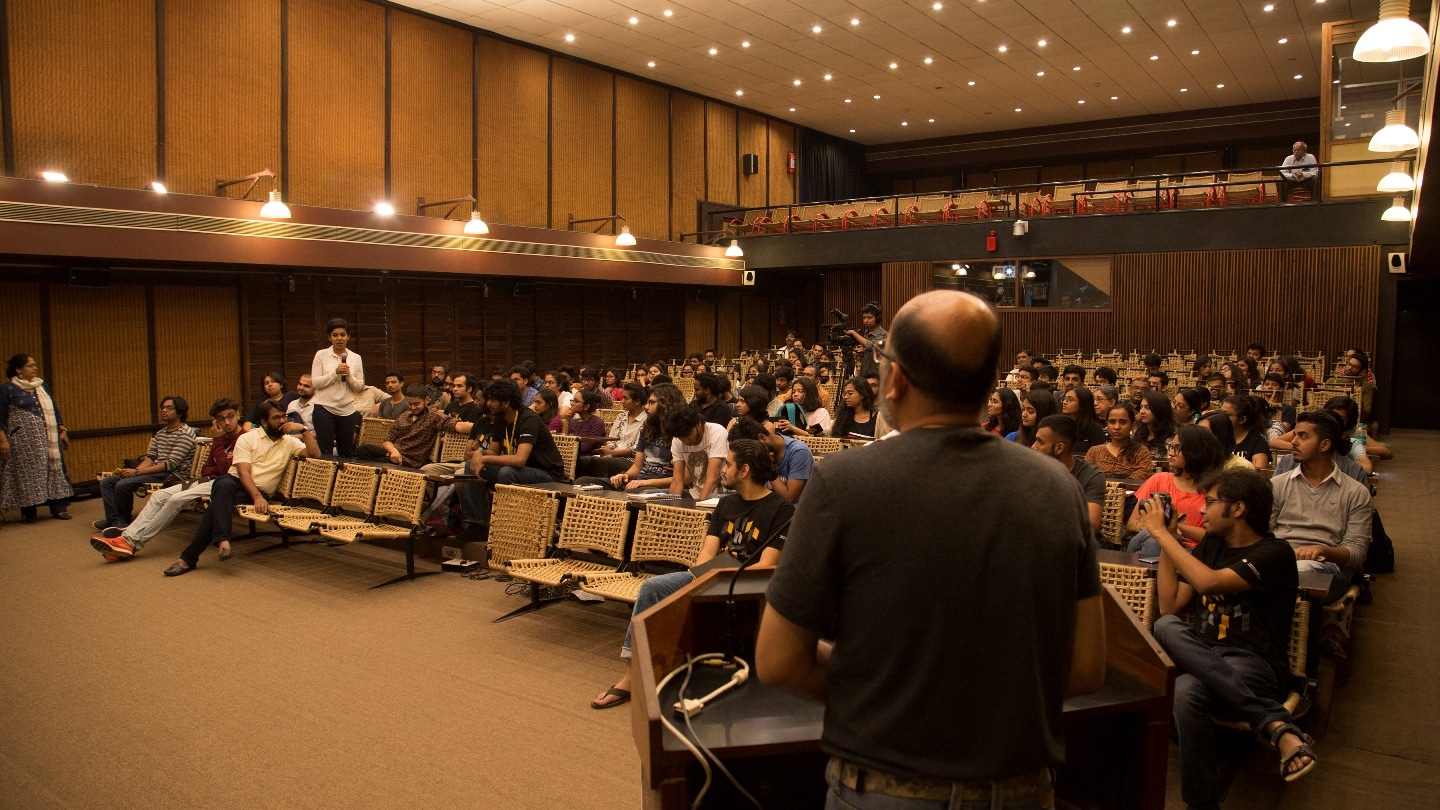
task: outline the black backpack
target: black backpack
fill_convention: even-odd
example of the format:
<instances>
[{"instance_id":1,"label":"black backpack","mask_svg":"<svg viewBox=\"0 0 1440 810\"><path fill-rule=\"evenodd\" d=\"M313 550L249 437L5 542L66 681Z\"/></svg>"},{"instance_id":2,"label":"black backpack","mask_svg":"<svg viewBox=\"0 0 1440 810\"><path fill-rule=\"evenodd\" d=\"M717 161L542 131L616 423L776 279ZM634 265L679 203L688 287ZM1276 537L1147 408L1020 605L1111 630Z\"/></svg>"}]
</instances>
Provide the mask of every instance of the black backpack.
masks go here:
<instances>
[{"instance_id":1,"label":"black backpack","mask_svg":"<svg viewBox=\"0 0 1440 810\"><path fill-rule=\"evenodd\" d=\"M1363 567L1364 572L1369 574L1392 573L1395 567L1395 555L1393 543L1386 533L1378 510L1373 512L1371 541Z\"/></svg>"}]
</instances>

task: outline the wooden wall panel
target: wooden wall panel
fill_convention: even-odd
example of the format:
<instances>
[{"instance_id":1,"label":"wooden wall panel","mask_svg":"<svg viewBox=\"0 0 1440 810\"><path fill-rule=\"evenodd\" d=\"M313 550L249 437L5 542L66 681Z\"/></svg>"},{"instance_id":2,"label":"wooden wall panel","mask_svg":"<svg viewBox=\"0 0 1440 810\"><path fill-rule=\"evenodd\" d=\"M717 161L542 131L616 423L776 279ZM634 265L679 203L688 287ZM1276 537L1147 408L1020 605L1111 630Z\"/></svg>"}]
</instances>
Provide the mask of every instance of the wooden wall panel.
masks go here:
<instances>
[{"instance_id":1,"label":"wooden wall panel","mask_svg":"<svg viewBox=\"0 0 1440 810\"><path fill-rule=\"evenodd\" d=\"M285 178L290 202L363 211L385 196L384 160L385 9L377 5L346 0L288 0L289 177Z\"/></svg>"},{"instance_id":2,"label":"wooden wall panel","mask_svg":"<svg viewBox=\"0 0 1440 810\"><path fill-rule=\"evenodd\" d=\"M952 175L942 175L915 179L913 185L915 193L928 193L948 191L953 190L955 183Z\"/></svg>"},{"instance_id":3,"label":"wooden wall panel","mask_svg":"<svg viewBox=\"0 0 1440 810\"><path fill-rule=\"evenodd\" d=\"M1095 161L1088 162L1085 166L1085 179L1109 179L1122 178L1130 176L1131 166L1131 160Z\"/></svg>"},{"instance_id":4,"label":"wooden wall panel","mask_svg":"<svg viewBox=\"0 0 1440 810\"><path fill-rule=\"evenodd\" d=\"M476 150L478 156L480 209L488 221L542 228L548 225L549 55L488 37L478 37L479 115Z\"/></svg>"},{"instance_id":5,"label":"wooden wall panel","mask_svg":"<svg viewBox=\"0 0 1440 810\"><path fill-rule=\"evenodd\" d=\"M1082 164L1069 164L1063 165L1041 167L1041 181L1045 183L1066 182L1072 182L1087 178L1086 167Z\"/></svg>"},{"instance_id":6,"label":"wooden wall panel","mask_svg":"<svg viewBox=\"0 0 1440 810\"><path fill-rule=\"evenodd\" d=\"M759 207L768 205L768 179L770 168L770 162L767 156L767 119L762 116L741 110L738 114L739 140L739 150L741 154L757 154L759 173L747 177L740 170L740 204L749 207Z\"/></svg>"},{"instance_id":7,"label":"wooden wall panel","mask_svg":"<svg viewBox=\"0 0 1440 810\"><path fill-rule=\"evenodd\" d=\"M476 374L482 385L489 379L490 367L498 363L504 364L506 358L487 354L485 348L485 332L486 320L483 316L484 300L484 288L482 283L461 282L452 293L452 298L458 314L454 324L457 343L455 354L456 370Z\"/></svg>"},{"instance_id":8,"label":"wooden wall panel","mask_svg":"<svg viewBox=\"0 0 1440 810\"><path fill-rule=\"evenodd\" d=\"M620 76L616 80L616 212L626 217L634 234L641 238L668 239L670 216L670 180L663 156L668 154L669 144L668 92L665 88Z\"/></svg>"},{"instance_id":9,"label":"wooden wall panel","mask_svg":"<svg viewBox=\"0 0 1440 810\"><path fill-rule=\"evenodd\" d=\"M834 323L834 318L828 313L836 307L849 316L849 323L859 324L859 308L868 302L881 300L883 285L881 268L875 267L852 270L827 271L824 276L823 305L817 315L820 320L816 327L798 329L807 342L814 342L816 338L809 334L817 331L819 325Z\"/></svg>"},{"instance_id":10,"label":"wooden wall panel","mask_svg":"<svg viewBox=\"0 0 1440 810\"><path fill-rule=\"evenodd\" d=\"M138 457L146 451L151 437L159 428L158 423L154 430L113 435L72 438L64 457L71 481L75 483L95 483L95 473L113 470L121 466L123 459ZM62 400L60 404L62 414L67 418L67 428L73 429L69 424L69 415ZM136 515L145 504L142 500L136 510ZM192 418L194 413L192 404Z\"/></svg>"},{"instance_id":11,"label":"wooden wall panel","mask_svg":"<svg viewBox=\"0 0 1440 810\"><path fill-rule=\"evenodd\" d=\"M248 407L261 397L263 377L270 372L284 373L283 315L279 305L287 288L280 279L248 275L244 278L242 290L246 304L246 330L249 353L249 366L244 371L244 404Z\"/></svg>"},{"instance_id":12,"label":"wooden wall panel","mask_svg":"<svg viewBox=\"0 0 1440 810\"><path fill-rule=\"evenodd\" d=\"M697 230L697 201L705 199L706 156L705 143L705 102L697 97L677 92L671 92L671 176L672 238L678 238L681 233Z\"/></svg>"},{"instance_id":13,"label":"wooden wall panel","mask_svg":"<svg viewBox=\"0 0 1440 810\"><path fill-rule=\"evenodd\" d=\"M154 319L153 327L156 352L156 376L158 395L182 395L190 404L190 421L204 421L212 403L220 397L229 397L242 402L242 419L250 404L242 401L238 303L235 287L228 286L199 286L153 285Z\"/></svg>"},{"instance_id":14,"label":"wooden wall panel","mask_svg":"<svg viewBox=\"0 0 1440 810\"><path fill-rule=\"evenodd\" d=\"M13 354L25 352L35 357L40 365L40 376L49 379L49 369L45 368L45 361L43 357L40 288L39 283L19 282L0 282L0 353L6 361Z\"/></svg>"},{"instance_id":15,"label":"wooden wall panel","mask_svg":"<svg viewBox=\"0 0 1440 810\"><path fill-rule=\"evenodd\" d=\"M613 124L613 74L564 59L555 59L552 64L551 101L552 132L551 153L551 228L565 229L568 214L580 219L607 216L615 213L612 184Z\"/></svg>"},{"instance_id":16,"label":"wooden wall panel","mask_svg":"<svg viewBox=\"0 0 1440 810\"><path fill-rule=\"evenodd\" d=\"M7 3L12 113L16 176L33 178L42 170L61 170L74 182L143 189L157 176L156 138L155 3L151 0L112 0L103 4L87 0L11 0Z\"/></svg>"},{"instance_id":17,"label":"wooden wall panel","mask_svg":"<svg viewBox=\"0 0 1440 810\"><path fill-rule=\"evenodd\" d=\"M1007 186L1016 185L1029 185L1038 183L1040 175L1039 167L1020 167L1016 168L1006 169L995 171L995 185Z\"/></svg>"},{"instance_id":18,"label":"wooden wall panel","mask_svg":"<svg viewBox=\"0 0 1440 810\"><path fill-rule=\"evenodd\" d=\"M901 306L911 298L934 288L934 265L929 262L906 262L904 263L886 263L881 265L881 296L878 300L882 310L881 324L887 326ZM853 319L858 320L858 311L851 314Z\"/></svg>"},{"instance_id":19,"label":"wooden wall panel","mask_svg":"<svg viewBox=\"0 0 1440 810\"><path fill-rule=\"evenodd\" d=\"M691 295L684 300L684 343L683 350L685 355L696 352L702 352L708 348L715 348L717 321L716 301L712 300L698 300Z\"/></svg>"},{"instance_id":20,"label":"wooden wall panel","mask_svg":"<svg viewBox=\"0 0 1440 810\"><path fill-rule=\"evenodd\" d=\"M706 161L708 176L705 199L714 202L737 204L737 178L739 174L737 147L737 109L731 106L706 101Z\"/></svg>"},{"instance_id":21,"label":"wooden wall panel","mask_svg":"<svg viewBox=\"0 0 1440 810\"><path fill-rule=\"evenodd\" d=\"M415 15L391 11L391 199L400 213L413 214L417 196L433 201L456 198L470 193L473 187L473 36L468 31ZM470 213L463 205L454 215L459 219L468 219ZM430 209L429 215L444 215L445 208Z\"/></svg>"},{"instance_id":22,"label":"wooden wall panel","mask_svg":"<svg viewBox=\"0 0 1440 810\"><path fill-rule=\"evenodd\" d=\"M60 405L69 431L148 424L153 421L148 382L150 371L147 330L143 328L105 328L111 324L146 324L145 286L136 284L115 285L102 289L81 288L60 284L49 284L52 366L46 377L56 389L58 398L64 392Z\"/></svg>"},{"instance_id":23,"label":"wooden wall panel","mask_svg":"<svg viewBox=\"0 0 1440 810\"><path fill-rule=\"evenodd\" d=\"M1178 173L1184 171L1184 161L1180 155L1167 155L1156 157L1136 158L1133 162L1133 169L1136 176Z\"/></svg>"},{"instance_id":24,"label":"wooden wall panel","mask_svg":"<svg viewBox=\"0 0 1440 810\"><path fill-rule=\"evenodd\" d=\"M716 345L707 348L715 348L721 356L734 356L742 348L741 337L741 294L737 291L725 291L719 293L716 309Z\"/></svg>"},{"instance_id":25,"label":"wooden wall panel","mask_svg":"<svg viewBox=\"0 0 1440 810\"><path fill-rule=\"evenodd\" d=\"M1000 361L1007 369L1012 365L1015 353L1021 349L1052 357L1061 350L1089 353L1117 348L1114 329L1115 317L1113 312L1058 311L1002 309L999 313L1002 326L1003 338Z\"/></svg>"},{"instance_id":26,"label":"wooden wall panel","mask_svg":"<svg viewBox=\"0 0 1440 810\"><path fill-rule=\"evenodd\" d=\"M771 307L771 298L767 296L753 295L742 295L740 301L740 348L744 350L767 349L772 345L770 333Z\"/></svg>"},{"instance_id":27,"label":"wooden wall panel","mask_svg":"<svg viewBox=\"0 0 1440 810\"><path fill-rule=\"evenodd\" d=\"M768 206L792 205L796 201L795 188L796 175L788 172L788 153L795 150L795 127L772 119L768 127L769 149L768 179L769 187Z\"/></svg>"},{"instance_id":28,"label":"wooden wall panel","mask_svg":"<svg viewBox=\"0 0 1440 810\"><path fill-rule=\"evenodd\" d=\"M211 0L167 0L164 7L166 83L165 182L171 192L213 195L215 181L239 178L264 168L281 171L280 122L280 0L263 0L241 3L216 3ZM258 187L253 199L263 199L268 187ZM244 186L231 188L233 196Z\"/></svg>"}]
</instances>

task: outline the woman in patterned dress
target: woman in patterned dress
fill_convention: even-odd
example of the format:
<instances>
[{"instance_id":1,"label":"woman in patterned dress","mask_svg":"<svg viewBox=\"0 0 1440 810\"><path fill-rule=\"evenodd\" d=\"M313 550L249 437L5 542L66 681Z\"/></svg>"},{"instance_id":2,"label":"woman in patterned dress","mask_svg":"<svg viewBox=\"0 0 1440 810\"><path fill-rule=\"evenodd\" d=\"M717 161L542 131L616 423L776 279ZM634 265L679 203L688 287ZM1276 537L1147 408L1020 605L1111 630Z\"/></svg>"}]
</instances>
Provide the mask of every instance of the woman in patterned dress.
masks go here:
<instances>
[{"instance_id":1,"label":"woman in patterned dress","mask_svg":"<svg viewBox=\"0 0 1440 810\"><path fill-rule=\"evenodd\" d=\"M73 494L63 456L68 446L68 436L49 385L38 376L38 365L33 357L22 353L9 358L6 370L7 382L0 386L0 512L18 506L26 523L37 521L37 507L42 503L47 505L53 518L69 520L68 501Z\"/></svg>"}]
</instances>

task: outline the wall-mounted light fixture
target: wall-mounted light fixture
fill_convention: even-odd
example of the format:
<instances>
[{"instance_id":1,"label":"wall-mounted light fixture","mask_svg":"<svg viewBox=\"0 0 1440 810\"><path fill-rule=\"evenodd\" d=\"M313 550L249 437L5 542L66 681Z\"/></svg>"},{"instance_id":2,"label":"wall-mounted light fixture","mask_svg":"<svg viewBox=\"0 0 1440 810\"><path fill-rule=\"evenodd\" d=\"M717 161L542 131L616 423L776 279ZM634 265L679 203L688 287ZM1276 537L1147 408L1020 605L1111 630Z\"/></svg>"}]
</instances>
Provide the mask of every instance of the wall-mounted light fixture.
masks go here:
<instances>
[{"instance_id":1,"label":"wall-mounted light fixture","mask_svg":"<svg viewBox=\"0 0 1440 810\"><path fill-rule=\"evenodd\" d=\"M743 251L738 244L738 240L732 239L729 246L725 249L725 256L731 258L741 258L744 256Z\"/></svg>"},{"instance_id":2,"label":"wall-mounted light fixture","mask_svg":"<svg viewBox=\"0 0 1440 810\"><path fill-rule=\"evenodd\" d=\"M1409 208L1405 206L1404 196L1396 196L1393 200L1392 206L1383 213L1381 219L1384 221L1391 221L1408 222L1412 220L1412 216Z\"/></svg>"},{"instance_id":3,"label":"wall-mounted light fixture","mask_svg":"<svg viewBox=\"0 0 1440 810\"><path fill-rule=\"evenodd\" d=\"M1418 133L1406 124L1404 109L1388 110L1385 116L1385 126L1374 134L1368 145L1368 150L1374 152L1398 152L1417 149L1419 145Z\"/></svg>"},{"instance_id":4,"label":"wall-mounted light fixture","mask_svg":"<svg viewBox=\"0 0 1440 810\"><path fill-rule=\"evenodd\" d=\"M1406 161L1396 161L1392 163L1391 172L1381 179L1377 186L1377 191L1387 193L1401 193L1413 191L1415 187L1414 179L1408 174Z\"/></svg>"},{"instance_id":5,"label":"wall-mounted light fixture","mask_svg":"<svg viewBox=\"0 0 1440 810\"><path fill-rule=\"evenodd\" d=\"M615 243L617 247L630 247L636 245L636 239L630 232L626 218L619 214L603 217L577 219L569 214L567 218L567 231L573 231L576 224L600 223L591 232L599 235L606 222L611 223L612 233L615 233L615 224L626 223L620 227L619 232L615 234Z\"/></svg>"},{"instance_id":6,"label":"wall-mounted light fixture","mask_svg":"<svg viewBox=\"0 0 1440 810\"><path fill-rule=\"evenodd\" d=\"M1379 21L1364 32L1353 49L1353 59L1362 62L1390 62L1401 61L1423 56L1429 52L1431 42L1425 29L1408 18L1410 8L1409 0L1381 0L1379 7Z\"/></svg>"},{"instance_id":7,"label":"wall-mounted light fixture","mask_svg":"<svg viewBox=\"0 0 1440 810\"><path fill-rule=\"evenodd\" d=\"M482 219L480 214L475 208L476 199L470 195L465 195L460 197L427 203L423 197L417 197L416 214L422 216L427 209L447 205L451 206L441 218L448 219L463 204L467 204L471 207L470 218L465 224L463 231L469 235L484 235L489 233L488 225Z\"/></svg>"},{"instance_id":8,"label":"wall-mounted light fixture","mask_svg":"<svg viewBox=\"0 0 1440 810\"><path fill-rule=\"evenodd\" d=\"M162 194L168 194L168 187L162 182L158 181L154 181L150 184L150 188L157 193Z\"/></svg>"},{"instance_id":9,"label":"wall-mounted light fixture","mask_svg":"<svg viewBox=\"0 0 1440 810\"><path fill-rule=\"evenodd\" d=\"M230 180L220 180L216 182L215 190L216 196L223 197L228 196L223 192L226 188L248 182L247 186L239 199L243 200L247 198L261 179L269 178L272 185L268 200L260 210L260 216L265 218L280 219L287 219L291 217L290 209L283 203L276 175L268 168L238 179Z\"/></svg>"},{"instance_id":10,"label":"wall-mounted light fixture","mask_svg":"<svg viewBox=\"0 0 1440 810\"><path fill-rule=\"evenodd\" d=\"M58 171L48 170L40 173L41 178L48 182L52 182L61 183L68 182L68 177L63 173Z\"/></svg>"}]
</instances>

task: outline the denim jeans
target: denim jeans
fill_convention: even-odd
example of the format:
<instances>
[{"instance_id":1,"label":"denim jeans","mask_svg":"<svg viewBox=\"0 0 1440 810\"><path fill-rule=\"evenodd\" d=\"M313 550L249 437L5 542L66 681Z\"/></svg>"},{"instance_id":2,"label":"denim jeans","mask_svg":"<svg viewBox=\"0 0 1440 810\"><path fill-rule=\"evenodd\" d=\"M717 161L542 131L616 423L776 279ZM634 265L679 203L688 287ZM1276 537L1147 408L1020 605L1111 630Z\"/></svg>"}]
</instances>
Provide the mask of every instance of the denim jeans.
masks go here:
<instances>
[{"instance_id":1,"label":"denim jeans","mask_svg":"<svg viewBox=\"0 0 1440 810\"><path fill-rule=\"evenodd\" d=\"M1147 530L1142 529L1131 538L1126 551L1145 557L1159 557L1162 551L1159 541L1152 536Z\"/></svg>"},{"instance_id":2,"label":"denim jeans","mask_svg":"<svg viewBox=\"0 0 1440 810\"><path fill-rule=\"evenodd\" d=\"M687 585L694 581L694 577L688 570L649 577L642 584L632 611L632 617L648 609ZM632 630L627 624L627 630L620 656L626 660L632 657Z\"/></svg>"},{"instance_id":3,"label":"denim jeans","mask_svg":"<svg viewBox=\"0 0 1440 810\"><path fill-rule=\"evenodd\" d=\"M314 426L316 440L323 455L333 454L346 458L354 457L357 434L363 417L358 411L344 416L334 414L323 406L315 405L312 411L312 419Z\"/></svg>"},{"instance_id":4,"label":"denim jeans","mask_svg":"<svg viewBox=\"0 0 1440 810\"><path fill-rule=\"evenodd\" d=\"M136 475L126 478L111 475L101 481L100 486L104 508L104 518L113 526L123 527L130 522L135 491L148 483L161 483L168 477L168 473L163 472L145 475Z\"/></svg>"},{"instance_id":5,"label":"denim jeans","mask_svg":"<svg viewBox=\"0 0 1440 810\"><path fill-rule=\"evenodd\" d=\"M183 508L199 499L210 495L213 482L192 484L188 489L182 489L182 485L173 485L150 495L144 508L140 514L124 531L122 536L135 548L139 549L166 527L179 513Z\"/></svg>"},{"instance_id":6,"label":"denim jeans","mask_svg":"<svg viewBox=\"0 0 1440 810\"><path fill-rule=\"evenodd\" d=\"M236 504L252 504L253 500L238 478L230 475L225 475L213 482L211 489L211 502L204 515L192 541L180 554L180 558L190 567L195 567L201 554L212 544L218 546L220 542L230 540L233 522Z\"/></svg>"},{"instance_id":7,"label":"denim jeans","mask_svg":"<svg viewBox=\"0 0 1440 810\"><path fill-rule=\"evenodd\" d=\"M1182 798L1191 810L1218 808L1225 791L1218 774L1214 717L1245 722L1263 739L1265 726L1274 721L1289 721L1289 715L1284 706L1274 698L1278 689L1273 670L1261 657L1250 651L1223 645L1211 646L1201 639L1189 624L1172 614L1159 618L1154 627L1154 638L1175 663L1179 672L1175 681L1173 712L1179 743Z\"/></svg>"},{"instance_id":8,"label":"denim jeans","mask_svg":"<svg viewBox=\"0 0 1440 810\"><path fill-rule=\"evenodd\" d=\"M479 475L487 483L483 486L476 484L468 484L460 486L464 519L468 523L480 526L489 526L492 504L493 486L498 484L517 485L554 482L553 478L545 471L529 466L517 467L486 464L482 466Z\"/></svg>"},{"instance_id":9,"label":"denim jeans","mask_svg":"<svg viewBox=\"0 0 1440 810\"><path fill-rule=\"evenodd\" d=\"M836 760L832 760L826 772L829 788L825 806L826 810L1001 810L1051 810L1054 806L1053 802L1041 806L1039 796L1029 795L1007 799L997 784L984 798L976 799L973 790L971 798L965 799L957 782L954 795L948 800L924 799L892 796L887 794L871 791L860 792L841 784L837 776Z\"/></svg>"}]
</instances>

